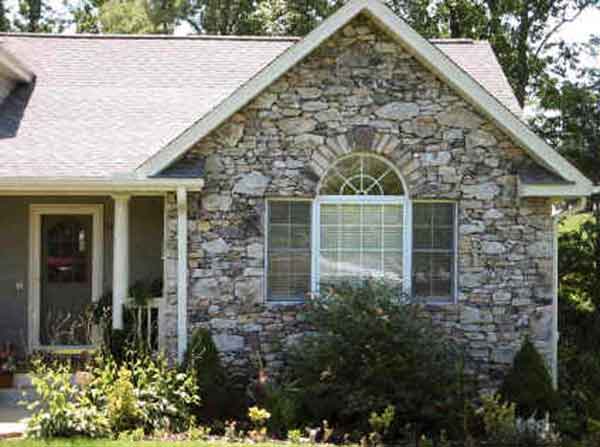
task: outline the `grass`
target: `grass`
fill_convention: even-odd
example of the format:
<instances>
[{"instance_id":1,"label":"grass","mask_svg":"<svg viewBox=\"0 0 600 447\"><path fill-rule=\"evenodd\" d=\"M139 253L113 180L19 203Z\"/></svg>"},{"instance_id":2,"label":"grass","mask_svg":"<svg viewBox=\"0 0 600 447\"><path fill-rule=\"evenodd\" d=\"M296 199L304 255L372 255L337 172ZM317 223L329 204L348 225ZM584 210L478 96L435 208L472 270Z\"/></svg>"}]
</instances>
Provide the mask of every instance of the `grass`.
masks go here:
<instances>
[{"instance_id":1,"label":"grass","mask_svg":"<svg viewBox=\"0 0 600 447\"><path fill-rule=\"evenodd\" d=\"M4 441L3 445L7 447L165 447L262 447L281 447L282 444L270 443L230 443L222 441L182 441L178 442L162 441L132 441L110 440L70 439L58 439L45 441L23 440ZM285 443L286 447L300 447L300 444ZM307 444L302 444L303 447Z\"/></svg>"}]
</instances>

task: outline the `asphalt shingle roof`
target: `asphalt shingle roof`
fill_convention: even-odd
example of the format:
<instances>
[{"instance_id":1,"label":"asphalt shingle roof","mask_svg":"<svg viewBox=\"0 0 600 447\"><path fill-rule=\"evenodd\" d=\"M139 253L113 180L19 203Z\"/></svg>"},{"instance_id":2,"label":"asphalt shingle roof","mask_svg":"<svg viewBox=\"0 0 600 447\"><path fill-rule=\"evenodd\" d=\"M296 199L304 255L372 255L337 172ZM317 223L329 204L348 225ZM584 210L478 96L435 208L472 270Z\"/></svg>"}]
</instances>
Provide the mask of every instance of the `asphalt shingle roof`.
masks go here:
<instances>
[{"instance_id":1,"label":"asphalt shingle roof","mask_svg":"<svg viewBox=\"0 0 600 447\"><path fill-rule=\"evenodd\" d=\"M35 86L19 86L0 106L0 177L101 177L127 175L217 105L294 43L297 39L182 37L148 37L16 35L0 35L1 46L15 55L36 74ZM438 47L515 113L520 114L520 110L508 83L489 45L484 42L458 41L434 41Z\"/></svg>"}]
</instances>

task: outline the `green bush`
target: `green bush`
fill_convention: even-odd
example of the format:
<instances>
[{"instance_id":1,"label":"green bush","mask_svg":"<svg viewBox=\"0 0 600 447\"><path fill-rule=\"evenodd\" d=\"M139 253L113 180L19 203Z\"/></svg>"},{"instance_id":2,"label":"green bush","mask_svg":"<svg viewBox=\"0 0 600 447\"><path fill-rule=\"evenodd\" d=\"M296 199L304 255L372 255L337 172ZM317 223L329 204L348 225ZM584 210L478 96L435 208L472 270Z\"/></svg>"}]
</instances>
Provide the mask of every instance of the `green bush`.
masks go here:
<instances>
[{"instance_id":1,"label":"green bush","mask_svg":"<svg viewBox=\"0 0 600 447\"><path fill-rule=\"evenodd\" d=\"M181 369L193 373L197 381L197 385L202 395L202 406L195 406L194 413L199 422L210 423L216 420L224 421L231 419L237 419L244 416L246 407L246 400L243 391L236 389L222 365L218 351L208 330L199 327L193 333Z\"/></svg>"},{"instance_id":2,"label":"green bush","mask_svg":"<svg viewBox=\"0 0 600 447\"><path fill-rule=\"evenodd\" d=\"M552 380L544 360L531 341L526 339L514 359L512 367L505 376L499 392L503 400L515 404L517 416L527 419L533 417L540 419L545 418L548 413L552 413L558 409L558 399L557 394L553 387Z\"/></svg>"},{"instance_id":3,"label":"green bush","mask_svg":"<svg viewBox=\"0 0 600 447\"><path fill-rule=\"evenodd\" d=\"M332 425L368 431L368 419L372 412L382 412L390 403L394 406L396 430L411 424L417 433L429 432L436 433L446 426L460 426L465 390L462 372L462 351L455 342L435 328L431 319L419 305L408 303L397 289L379 281L370 280L357 283L346 283L330 289L323 296L309 303L307 319L314 329L314 334L305 337L289 354L290 378L298 386L298 395L307 422L318 423L323 420L331 421Z\"/></svg>"},{"instance_id":4,"label":"green bush","mask_svg":"<svg viewBox=\"0 0 600 447\"><path fill-rule=\"evenodd\" d=\"M121 432L141 429L148 434L158 431L181 432L188 430L193 421L192 409L201 403L194 373L185 373L169 366L165 358L154 359L150 356L130 352L119 366L109 354L101 354L89 368L87 384L81 387L71 384L72 372L67 366L57 364L49 365L38 362L34 371L33 384L39 397L31 406L33 415L29 423L28 435L34 437L106 436L110 434L116 436Z\"/></svg>"},{"instance_id":5,"label":"green bush","mask_svg":"<svg viewBox=\"0 0 600 447\"><path fill-rule=\"evenodd\" d=\"M72 373L69 367L63 364L55 363L48 364L39 359L32 361L32 384L36 391L37 399L26 406L33 413L27 424L27 437L38 438L65 437L78 436L100 437L105 436L110 432L110 424L104 412L100 411L93 405L89 405L89 401L83 397L80 391L72 382Z\"/></svg>"}]
</instances>

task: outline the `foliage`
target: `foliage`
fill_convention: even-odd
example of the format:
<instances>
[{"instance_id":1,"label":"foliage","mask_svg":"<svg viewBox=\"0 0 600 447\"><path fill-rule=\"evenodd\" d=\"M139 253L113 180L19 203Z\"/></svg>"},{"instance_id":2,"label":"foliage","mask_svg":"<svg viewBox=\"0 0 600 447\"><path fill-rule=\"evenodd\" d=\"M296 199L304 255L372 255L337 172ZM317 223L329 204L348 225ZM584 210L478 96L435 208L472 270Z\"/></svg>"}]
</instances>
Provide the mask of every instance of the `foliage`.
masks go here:
<instances>
[{"instance_id":1,"label":"foliage","mask_svg":"<svg viewBox=\"0 0 600 447\"><path fill-rule=\"evenodd\" d=\"M112 430L118 433L124 432L135 429L142 416L141 410L138 406L139 404L135 394L135 389L132 380L132 372L125 367L121 367L118 372L116 381L107 394L107 411Z\"/></svg>"},{"instance_id":2,"label":"foliage","mask_svg":"<svg viewBox=\"0 0 600 447\"><path fill-rule=\"evenodd\" d=\"M259 428L264 426L269 419L270 419L271 415L268 411L262 408L256 407L258 406L254 406L249 408L248 412L248 416L251 422L254 424L255 428Z\"/></svg>"},{"instance_id":3,"label":"foliage","mask_svg":"<svg viewBox=\"0 0 600 447\"><path fill-rule=\"evenodd\" d=\"M382 444L384 437L388 432L393 423L395 416L395 408L393 405L389 405L379 414L373 411L371 414L368 421L373 431L369 435L368 440L363 440L362 444L370 444L376 446Z\"/></svg>"},{"instance_id":4,"label":"foliage","mask_svg":"<svg viewBox=\"0 0 600 447\"><path fill-rule=\"evenodd\" d=\"M547 113L539 115L536 122L538 129L549 142L571 161L587 176L596 184L600 183L600 135L600 69L579 68L573 71L572 75L565 79L557 78L546 85L542 95L540 105ZM598 42L592 40L588 45L588 56L594 59L598 57L597 52Z\"/></svg>"},{"instance_id":5,"label":"foliage","mask_svg":"<svg viewBox=\"0 0 600 447\"><path fill-rule=\"evenodd\" d=\"M495 442L500 442L505 441L514 436L516 425L516 404L503 401L499 395L491 395L482 397L482 405L478 413L482 416L485 432L488 438Z\"/></svg>"},{"instance_id":6,"label":"foliage","mask_svg":"<svg viewBox=\"0 0 600 447\"><path fill-rule=\"evenodd\" d=\"M16 370L16 354L14 346L10 343L6 343L4 346L0 347L0 374L7 373L13 374Z\"/></svg>"},{"instance_id":7,"label":"foliage","mask_svg":"<svg viewBox=\"0 0 600 447\"><path fill-rule=\"evenodd\" d=\"M290 354L290 375L298 389L298 396L308 421L315 422L327 420L339 426L367 430L366 424L370 414L385 407L390 403L394 404L398 428L411 423L418 432L439 431L445 423L461 412L464 398L461 351L456 343L435 328L430 318L420 306L405 302L396 289L374 279L354 284L346 283L329 289L324 296L310 303L306 318L315 330L314 334L306 337Z\"/></svg>"},{"instance_id":8,"label":"foliage","mask_svg":"<svg viewBox=\"0 0 600 447\"><path fill-rule=\"evenodd\" d=\"M143 0L108 0L101 5L98 18L102 32L114 34L150 34L154 32L154 26L147 14Z\"/></svg>"},{"instance_id":9,"label":"foliage","mask_svg":"<svg viewBox=\"0 0 600 447\"><path fill-rule=\"evenodd\" d=\"M267 408L271 415L268 421L268 426L270 433L279 436L283 436L290 427L296 427L302 424L300 406L297 391L293 385L283 383L281 384L267 383L264 387L264 399L262 399L263 405Z\"/></svg>"},{"instance_id":10,"label":"foliage","mask_svg":"<svg viewBox=\"0 0 600 447\"><path fill-rule=\"evenodd\" d=\"M548 445L559 445L560 438L554 430L548 419L537 420L532 417L523 419L517 417L516 405L513 403L505 402L499 395L483 396L481 406L477 413L482 418L485 430L485 435L478 440L497 445L510 445L516 447L524 447Z\"/></svg>"},{"instance_id":11,"label":"foliage","mask_svg":"<svg viewBox=\"0 0 600 447\"><path fill-rule=\"evenodd\" d=\"M48 365L37 361L33 383L39 398L30 406L34 413L29 423L28 434L33 437L105 436L110 433L131 432L139 428L148 434L158 430L167 430L173 432L187 431L193 421L191 409L199 404L198 390L193 373L186 374L168 366L165 358L154 359L147 355L131 352L119 366L108 354L99 355L88 370L89 379L85 386L79 387L71 383L72 372L67 366L59 364Z\"/></svg>"},{"instance_id":12,"label":"foliage","mask_svg":"<svg viewBox=\"0 0 600 447\"><path fill-rule=\"evenodd\" d=\"M14 19L14 26L18 31L27 32L40 32L59 33L64 30L67 20L66 18L59 15L51 6L49 0L19 0L17 12Z\"/></svg>"},{"instance_id":13,"label":"foliage","mask_svg":"<svg viewBox=\"0 0 600 447\"><path fill-rule=\"evenodd\" d=\"M287 437L290 442L296 444L300 443L302 438L302 434L301 430L297 429L290 429L287 434Z\"/></svg>"},{"instance_id":14,"label":"foliage","mask_svg":"<svg viewBox=\"0 0 600 447\"><path fill-rule=\"evenodd\" d=\"M199 327L192 334L182 367L184 370L192 372L196 378L198 387L203 395L202 407L196 407L194 411L200 421L208 423L216 419L222 421L227 419L243 417L245 413L246 400L241 390L236 389L223 367L216 347L209 331Z\"/></svg>"},{"instance_id":15,"label":"foliage","mask_svg":"<svg viewBox=\"0 0 600 447\"><path fill-rule=\"evenodd\" d=\"M553 387L552 380L544 360L531 341L527 338L516 355L511 368L505 376L499 392L504 402L513 402L516 406L516 413L519 417L527 419L531 417L543 419L548 413L552 413L558 409L558 403L557 394Z\"/></svg>"},{"instance_id":16,"label":"foliage","mask_svg":"<svg viewBox=\"0 0 600 447\"><path fill-rule=\"evenodd\" d=\"M88 405L88 400L84 399L80 391L71 381L72 375L71 371L66 365L45 363L36 359L33 363L32 383L38 399L28 405L28 409L33 412L32 417L28 420L27 433L28 437L40 438L80 436L101 437L107 435L110 429L108 419L104 413L93 406Z\"/></svg>"}]
</instances>

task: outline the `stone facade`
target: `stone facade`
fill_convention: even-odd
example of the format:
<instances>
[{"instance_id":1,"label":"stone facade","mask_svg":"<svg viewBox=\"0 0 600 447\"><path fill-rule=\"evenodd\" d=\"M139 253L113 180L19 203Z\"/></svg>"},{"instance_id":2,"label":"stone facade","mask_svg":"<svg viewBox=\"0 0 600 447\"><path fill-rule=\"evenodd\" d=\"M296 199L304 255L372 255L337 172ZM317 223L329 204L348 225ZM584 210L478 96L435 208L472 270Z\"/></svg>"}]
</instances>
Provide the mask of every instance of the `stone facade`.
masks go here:
<instances>
[{"instance_id":1,"label":"stone facade","mask_svg":"<svg viewBox=\"0 0 600 447\"><path fill-rule=\"evenodd\" d=\"M293 342L302 328L302 306L277 305L265 303L264 234L264 214L266 197L315 197L319 179L337 157L353 151L376 152L394 163L407 183L411 199L444 199L458 202L458 301L454 304L429 306L433 315L456 339L466 342L473 365L484 382L493 384L506 368L527 333L548 357L551 351L553 226L549 199L525 200L517 196L517 170L532 161L492 124L365 17L359 16L205 139L199 142L173 169L202 162L204 166L205 192L189 199L189 330L199 326L211 328L217 345L233 369L245 370L259 351L270 369L280 366L282 346ZM168 249L176 252L175 214L170 214L168 233L173 237ZM175 271L172 266L168 282L173 288ZM171 310L175 305L173 292L168 298Z\"/></svg>"}]
</instances>

